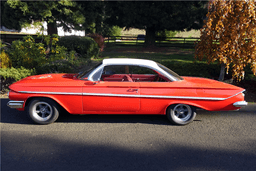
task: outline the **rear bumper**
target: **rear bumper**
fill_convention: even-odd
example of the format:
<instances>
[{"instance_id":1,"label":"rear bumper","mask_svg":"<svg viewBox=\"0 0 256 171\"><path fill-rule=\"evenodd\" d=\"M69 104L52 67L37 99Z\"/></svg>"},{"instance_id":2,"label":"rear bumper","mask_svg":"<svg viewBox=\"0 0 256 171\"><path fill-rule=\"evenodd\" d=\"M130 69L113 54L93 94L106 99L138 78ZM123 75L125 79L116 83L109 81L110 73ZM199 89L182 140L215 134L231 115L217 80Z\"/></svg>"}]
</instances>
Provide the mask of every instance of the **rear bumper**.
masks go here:
<instances>
[{"instance_id":1,"label":"rear bumper","mask_svg":"<svg viewBox=\"0 0 256 171\"><path fill-rule=\"evenodd\" d=\"M13 108L23 108L24 101L9 101L7 104L8 107Z\"/></svg>"},{"instance_id":2,"label":"rear bumper","mask_svg":"<svg viewBox=\"0 0 256 171\"><path fill-rule=\"evenodd\" d=\"M238 107L248 106L247 105L249 104L245 101L240 101L233 103L233 106Z\"/></svg>"}]
</instances>

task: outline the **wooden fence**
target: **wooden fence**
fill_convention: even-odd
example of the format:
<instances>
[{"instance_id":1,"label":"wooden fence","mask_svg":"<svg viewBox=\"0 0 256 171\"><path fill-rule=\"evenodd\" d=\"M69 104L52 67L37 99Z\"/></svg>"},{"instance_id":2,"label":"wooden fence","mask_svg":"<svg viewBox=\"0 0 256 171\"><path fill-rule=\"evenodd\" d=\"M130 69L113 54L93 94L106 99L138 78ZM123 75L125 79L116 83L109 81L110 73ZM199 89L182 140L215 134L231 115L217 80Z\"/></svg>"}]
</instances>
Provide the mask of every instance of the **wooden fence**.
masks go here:
<instances>
[{"instance_id":1,"label":"wooden fence","mask_svg":"<svg viewBox=\"0 0 256 171\"><path fill-rule=\"evenodd\" d=\"M199 38L191 37L187 38L181 37L165 37L167 38L160 37L156 37L156 44L157 46L166 47L170 46L171 47L194 47L196 42L200 39ZM145 41L143 38L134 36L107 36L109 37L105 37L105 43L110 45L113 46L141 46L143 45ZM28 35L29 34L0 34L0 39L5 42L10 43L15 40L22 40L23 38L24 37ZM35 35L31 35L35 40L37 42L39 42L43 39Z\"/></svg>"},{"instance_id":2,"label":"wooden fence","mask_svg":"<svg viewBox=\"0 0 256 171\"><path fill-rule=\"evenodd\" d=\"M201 39L199 38L191 37L187 38L181 37L164 37L166 38L160 37L156 37L156 45L159 46L164 47L168 46L179 47L194 47L196 42ZM110 44L114 46L124 46L128 45L133 46L141 46L144 44L145 40L140 38L138 39L137 37L133 36L108 36L110 37L105 37L105 43Z\"/></svg>"}]
</instances>

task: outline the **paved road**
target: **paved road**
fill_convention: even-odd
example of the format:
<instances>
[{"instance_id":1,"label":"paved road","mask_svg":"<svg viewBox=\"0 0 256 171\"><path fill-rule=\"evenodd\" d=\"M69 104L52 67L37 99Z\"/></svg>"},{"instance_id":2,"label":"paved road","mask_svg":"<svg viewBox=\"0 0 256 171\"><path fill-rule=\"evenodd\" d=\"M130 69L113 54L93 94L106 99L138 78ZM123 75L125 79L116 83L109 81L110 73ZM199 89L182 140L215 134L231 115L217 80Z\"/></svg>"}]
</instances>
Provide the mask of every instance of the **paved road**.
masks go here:
<instances>
[{"instance_id":1,"label":"paved road","mask_svg":"<svg viewBox=\"0 0 256 171\"><path fill-rule=\"evenodd\" d=\"M30 122L25 113L6 107L7 99L1 99L1 165L2 171L49 171L53 170L60 171L71 170L69 171L101 170L108 171L143 170L147 171L188 170L238 170L255 171L256 167L256 104L251 104L239 111L233 112L215 112L199 111L195 121L187 126L174 126L169 123L165 116L120 116L107 115L109 116L98 115L76 116L70 115L61 116L56 123L49 125L36 125Z\"/></svg>"}]
</instances>

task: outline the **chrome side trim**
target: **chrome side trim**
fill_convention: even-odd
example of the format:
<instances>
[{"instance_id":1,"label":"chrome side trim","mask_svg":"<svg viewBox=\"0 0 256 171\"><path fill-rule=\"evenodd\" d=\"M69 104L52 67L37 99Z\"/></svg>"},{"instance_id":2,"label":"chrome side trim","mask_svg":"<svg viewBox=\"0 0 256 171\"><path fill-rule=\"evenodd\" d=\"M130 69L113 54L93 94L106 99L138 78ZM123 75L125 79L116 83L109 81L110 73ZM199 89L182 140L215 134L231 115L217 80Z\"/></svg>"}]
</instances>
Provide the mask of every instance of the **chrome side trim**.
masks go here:
<instances>
[{"instance_id":1,"label":"chrome side trim","mask_svg":"<svg viewBox=\"0 0 256 171\"><path fill-rule=\"evenodd\" d=\"M20 93L24 93L39 94L48 94L63 95L81 95L84 93L75 93L61 92L44 92L30 91L17 91Z\"/></svg>"},{"instance_id":2,"label":"chrome side trim","mask_svg":"<svg viewBox=\"0 0 256 171\"><path fill-rule=\"evenodd\" d=\"M9 101L7 104L8 107L13 108L23 108L24 101Z\"/></svg>"},{"instance_id":3,"label":"chrome side trim","mask_svg":"<svg viewBox=\"0 0 256 171\"><path fill-rule=\"evenodd\" d=\"M247 90L244 90L240 92L227 98L225 99L228 99L238 95L239 94L245 92Z\"/></svg>"},{"instance_id":4,"label":"chrome side trim","mask_svg":"<svg viewBox=\"0 0 256 171\"><path fill-rule=\"evenodd\" d=\"M240 101L233 103L233 106L238 107L243 107L248 105L248 102L244 101Z\"/></svg>"},{"instance_id":5,"label":"chrome side trim","mask_svg":"<svg viewBox=\"0 0 256 171\"><path fill-rule=\"evenodd\" d=\"M245 90L242 91L236 94L226 98L207 97L199 97L181 96L169 96L151 95L139 95L121 94L117 94L99 93L77 93L59 92L46 92L28 91L19 91L19 93L23 93L40 94L47 94L64 95L77 95L94 96L102 96L119 97L129 97L146 98L162 98L169 99L167 98L174 99L184 99L201 100L207 100L220 101L228 99L233 97L245 91Z\"/></svg>"},{"instance_id":6,"label":"chrome side trim","mask_svg":"<svg viewBox=\"0 0 256 171\"><path fill-rule=\"evenodd\" d=\"M181 96L167 96L151 95L137 95L121 94L110 94L94 93L83 93L83 95L90 96L110 96L114 97L112 96L119 97L133 97L150 98L163 98L180 99L186 99L203 100L225 100L225 98L221 98L205 97L197 97Z\"/></svg>"}]
</instances>

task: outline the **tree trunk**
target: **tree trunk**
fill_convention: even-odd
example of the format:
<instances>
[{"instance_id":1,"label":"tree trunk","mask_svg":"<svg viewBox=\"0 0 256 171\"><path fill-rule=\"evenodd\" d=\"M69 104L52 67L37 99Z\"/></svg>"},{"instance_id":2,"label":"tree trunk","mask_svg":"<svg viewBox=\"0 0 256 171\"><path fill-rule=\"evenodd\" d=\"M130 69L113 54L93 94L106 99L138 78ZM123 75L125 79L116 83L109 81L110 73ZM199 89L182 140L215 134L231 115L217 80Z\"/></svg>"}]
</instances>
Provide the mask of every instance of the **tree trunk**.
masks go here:
<instances>
[{"instance_id":1,"label":"tree trunk","mask_svg":"<svg viewBox=\"0 0 256 171\"><path fill-rule=\"evenodd\" d=\"M52 22L54 23L47 23L47 31L48 35L58 34L56 21Z\"/></svg>"},{"instance_id":2,"label":"tree trunk","mask_svg":"<svg viewBox=\"0 0 256 171\"><path fill-rule=\"evenodd\" d=\"M145 44L143 44L147 47L155 46L155 37L156 39L155 32L155 28L153 27L149 27L151 28L147 28L146 31Z\"/></svg>"},{"instance_id":3,"label":"tree trunk","mask_svg":"<svg viewBox=\"0 0 256 171\"><path fill-rule=\"evenodd\" d=\"M225 66L227 66L223 63L222 62L221 67L220 74L218 80L219 81L224 81L225 71Z\"/></svg>"},{"instance_id":4,"label":"tree trunk","mask_svg":"<svg viewBox=\"0 0 256 171\"><path fill-rule=\"evenodd\" d=\"M48 35L52 36L54 34L58 34L56 22L55 20L53 23L47 23L47 31ZM46 54L46 58L48 58L49 57L51 53L52 39L51 39L49 44L47 46Z\"/></svg>"}]
</instances>

